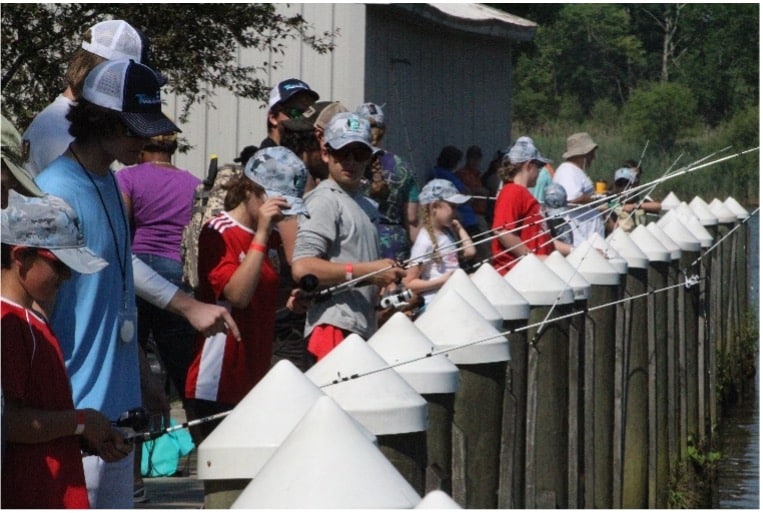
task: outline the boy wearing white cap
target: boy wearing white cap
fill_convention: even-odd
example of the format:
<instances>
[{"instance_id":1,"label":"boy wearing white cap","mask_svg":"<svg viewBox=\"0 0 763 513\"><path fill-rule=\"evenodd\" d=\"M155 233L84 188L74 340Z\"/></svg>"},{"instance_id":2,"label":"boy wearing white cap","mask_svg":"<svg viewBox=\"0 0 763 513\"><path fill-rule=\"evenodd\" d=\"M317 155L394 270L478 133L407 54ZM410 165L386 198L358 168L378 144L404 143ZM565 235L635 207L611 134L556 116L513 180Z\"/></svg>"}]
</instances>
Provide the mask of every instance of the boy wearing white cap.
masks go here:
<instances>
[{"instance_id":1,"label":"boy wearing white cap","mask_svg":"<svg viewBox=\"0 0 763 513\"><path fill-rule=\"evenodd\" d=\"M128 59L151 66L146 62L148 53L148 41L142 33L123 20L108 20L97 23L87 31L80 48L72 55L64 78L68 88L49 105L37 114L23 135L23 139L28 146L28 159L24 164L33 177L37 175L50 163L63 153L73 138L68 131L69 122L65 118L72 104L81 96L83 84L88 73L97 65L107 60Z\"/></svg>"},{"instance_id":2,"label":"boy wearing white cap","mask_svg":"<svg viewBox=\"0 0 763 513\"><path fill-rule=\"evenodd\" d=\"M135 294L129 224L115 177L109 167L114 160L130 165L136 163L145 143L152 136L179 130L161 111L160 79L153 70L132 60L106 61L92 69L85 81L82 97L72 108L67 116L74 139L64 154L53 162L36 179L41 190L61 197L74 208L83 224L86 242L91 249L112 264L104 270L93 275L76 275L62 286L52 314L52 323L65 348L64 357L71 380L75 405L100 409L111 419L117 419L124 411L141 405L141 383L139 357L137 342ZM128 508L132 506L132 457L112 463L88 456L85 460L85 469L92 507ZM207 332L223 331L236 325L226 310L220 306L202 304L181 291L174 294L166 307L182 314L180 307L200 308L214 320L205 326ZM146 397L154 397L158 404L168 403L161 387L153 392L143 390ZM176 292L177 287L164 280Z\"/></svg>"},{"instance_id":3,"label":"boy wearing white cap","mask_svg":"<svg viewBox=\"0 0 763 513\"><path fill-rule=\"evenodd\" d=\"M353 113L339 113L332 118L324 132L325 146L322 150L322 157L328 164L329 178L323 181L304 198L311 218L301 218L292 263L292 275L297 282L309 273L317 277L321 286L331 286L363 276L368 284L359 285L333 295L329 300L315 304L307 313L305 335L308 339L308 351L320 359L352 332L368 339L376 328L375 307L378 303L379 287L384 287L403 277L404 271L390 259L381 259L377 231L378 211L375 205L361 193L361 183L367 163L378 149L371 145L371 134L369 122Z\"/></svg>"},{"instance_id":4,"label":"boy wearing white cap","mask_svg":"<svg viewBox=\"0 0 763 513\"><path fill-rule=\"evenodd\" d=\"M132 448L123 442L123 435L112 426L108 418L94 408L75 409L60 345L45 315L38 306L52 301L62 283L75 272L82 274L97 273L108 263L93 254L85 245L78 217L72 208L61 199L53 196L25 197L11 189L7 208L2 211L0 232L2 240L2 300L0 307L2 318L2 385L4 404L4 437L8 443L3 452L1 499L3 508L89 508L81 452L83 447L107 461L123 460Z\"/></svg>"}]
</instances>

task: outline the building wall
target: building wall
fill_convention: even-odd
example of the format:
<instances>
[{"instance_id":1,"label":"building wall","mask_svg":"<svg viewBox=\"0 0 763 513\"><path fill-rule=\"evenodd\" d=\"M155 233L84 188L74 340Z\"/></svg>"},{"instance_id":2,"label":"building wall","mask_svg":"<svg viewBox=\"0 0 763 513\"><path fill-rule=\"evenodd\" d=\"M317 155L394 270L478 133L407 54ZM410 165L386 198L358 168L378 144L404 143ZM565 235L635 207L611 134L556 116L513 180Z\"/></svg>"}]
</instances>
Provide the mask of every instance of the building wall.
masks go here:
<instances>
[{"instance_id":1,"label":"building wall","mask_svg":"<svg viewBox=\"0 0 763 513\"><path fill-rule=\"evenodd\" d=\"M421 182L433 165L442 147L451 143L464 151L475 143L483 149L483 172L496 149L504 149L510 144L511 92L511 50L509 41L487 38L446 31L439 27L411 21L411 17L389 6L368 5L366 35L366 100L380 105L384 104L385 122L388 128L382 145L413 163Z\"/></svg>"},{"instance_id":2,"label":"building wall","mask_svg":"<svg viewBox=\"0 0 763 513\"><path fill-rule=\"evenodd\" d=\"M335 51L321 56L300 41L287 41L283 55L250 50L238 50L238 60L245 65L268 63L277 66L267 71L266 82L272 86L285 79L295 77L304 80L326 100L337 99L354 107L363 101L365 60L365 4L278 4L278 11L285 13L299 13L311 24L315 33L339 30ZM187 153L176 155L176 165L189 170L201 178L205 175L210 154L217 154L220 163L231 162L245 145L258 145L266 135L266 106L264 102L240 98L225 90L216 90L210 104L193 105L188 122L180 125L184 136L193 149ZM178 120L182 105L173 95L165 94L165 112L174 119Z\"/></svg>"}]
</instances>

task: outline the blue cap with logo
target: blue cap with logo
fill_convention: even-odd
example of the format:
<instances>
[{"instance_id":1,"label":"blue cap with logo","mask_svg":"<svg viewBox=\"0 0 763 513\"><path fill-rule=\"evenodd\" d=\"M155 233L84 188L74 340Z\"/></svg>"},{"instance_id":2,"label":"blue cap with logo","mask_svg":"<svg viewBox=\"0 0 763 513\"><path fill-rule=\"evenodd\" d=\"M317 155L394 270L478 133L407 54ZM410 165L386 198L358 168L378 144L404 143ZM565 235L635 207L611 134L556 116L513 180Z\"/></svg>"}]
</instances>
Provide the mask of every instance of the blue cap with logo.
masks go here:
<instances>
[{"instance_id":1,"label":"blue cap with logo","mask_svg":"<svg viewBox=\"0 0 763 513\"><path fill-rule=\"evenodd\" d=\"M38 197L26 197L10 189L7 208L3 209L0 218L0 239L4 244L48 249L62 262L73 270L82 274L91 274L99 271L108 265L106 261L92 253L86 246L79 219L73 208L61 198L48 194Z\"/></svg>"},{"instance_id":2,"label":"blue cap with logo","mask_svg":"<svg viewBox=\"0 0 763 513\"><path fill-rule=\"evenodd\" d=\"M310 88L310 86L305 82L295 78L291 78L282 81L272 88L269 97L268 108L271 109L278 104L286 101L293 96L301 92L309 94L316 102L319 98L319 94Z\"/></svg>"},{"instance_id":3,"label":"blue cap with logo","mask_svg":"<svg viewBox=\"0 0 763 513\"><path fill-rule=\"evenodd\" d=\"M247 177L264 188L269 197L283 196L289 204L289 208L283 211L283 215L295 215L302 214L309 218L309 213L302 198L308 173L303 161L297 157L294 153L285 147L278 146L265 148L256 152L245 165L244 172Z\"/></svg>"},{"instance_id":4,"label":"blue cap with logo","mask_svg":"<svg viewBox=\"0 0 763 513\"><path fill-rule=\"evenodd\" d=\"M338 150L351 143L361 143L370 149L374 153L382 151L371 144L371 132L369 122L355 113L346 112L342 112L333 116L324 131L324 138L327 145L334 150Z\"/></svg>"},{"instance_id":5,"label":"blue cap with logo","mask_svg":"<svg viewBox=\"0 0 763 513\"><path fill-rule=\"evenodd\" d=\"M84 83L82 97L96 105L116 111L121 119L129 129L137 135L146 138L181 131L161 110L160 79L154 70L133 60L121 59L123 60L106 61L93 68L88 74Z\"/></svg>"}]
</instances>

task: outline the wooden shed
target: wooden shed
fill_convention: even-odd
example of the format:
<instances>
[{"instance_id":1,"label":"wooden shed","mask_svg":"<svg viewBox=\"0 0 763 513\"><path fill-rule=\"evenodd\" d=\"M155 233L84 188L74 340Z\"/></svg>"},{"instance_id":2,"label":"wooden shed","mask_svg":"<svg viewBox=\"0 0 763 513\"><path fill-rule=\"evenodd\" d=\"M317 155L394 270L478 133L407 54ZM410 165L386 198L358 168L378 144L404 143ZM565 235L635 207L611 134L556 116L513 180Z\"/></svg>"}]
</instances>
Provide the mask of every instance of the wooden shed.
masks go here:
<instances>
[{"instance_id":1,"label":"wooden shed","mask_svg":"<svg viewBox=\"0 0 763 513\"><path fill-rule=\"evenodd\" d=\"M421 179L432 166L441 148L449 143L465 150L471 144L481 145L486 161L496 150L505 148L511 143L511 65L512 43L531 40L537 28L536 23L478 4L413 4L381 3L367 4L279 4L279 9L286 13L299 13L311 24L316 32L337 31L334 52L320 56L299 41L288 43L283 55L270 55L250 50L238 50L242 64L268 62L272 64L267 80L272 86L284 79L294 77L304 80L326 100L339 100L351 110L364 101L370 101L383 106L387 131L383 145L412 163ZM266 135L266 107L263 102L239 98L227 91L217 90L211 105L195 105L188 122L180 126L193 149L177 157L177 164L202 177L210 154L217 154L221 162L230 162L245 145L258 144ZM166 112L177 120L181 103L168 94Z\"/></svg>"}]
</instances>

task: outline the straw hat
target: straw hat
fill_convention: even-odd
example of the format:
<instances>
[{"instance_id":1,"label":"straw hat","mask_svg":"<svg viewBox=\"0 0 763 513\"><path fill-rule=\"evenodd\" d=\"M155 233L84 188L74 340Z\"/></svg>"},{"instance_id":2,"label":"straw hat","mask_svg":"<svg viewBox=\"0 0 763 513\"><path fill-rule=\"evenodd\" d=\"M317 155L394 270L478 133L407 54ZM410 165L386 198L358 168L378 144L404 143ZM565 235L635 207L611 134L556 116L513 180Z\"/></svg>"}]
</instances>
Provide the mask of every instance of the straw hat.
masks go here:
<instances>
[{"instance_id":1,"label":"straw hat","mask_svg":"<svg viewBox=\"0 0 763 513\"><path fill-rule=\"evenodd\" d=\"M583 132L581 133L575 133L567 138L567 151L563 154L563 158L566 159L576 156L585 155L597 148L598 146L592 139L588 133Z\"/></svg>"}]
</instances>

